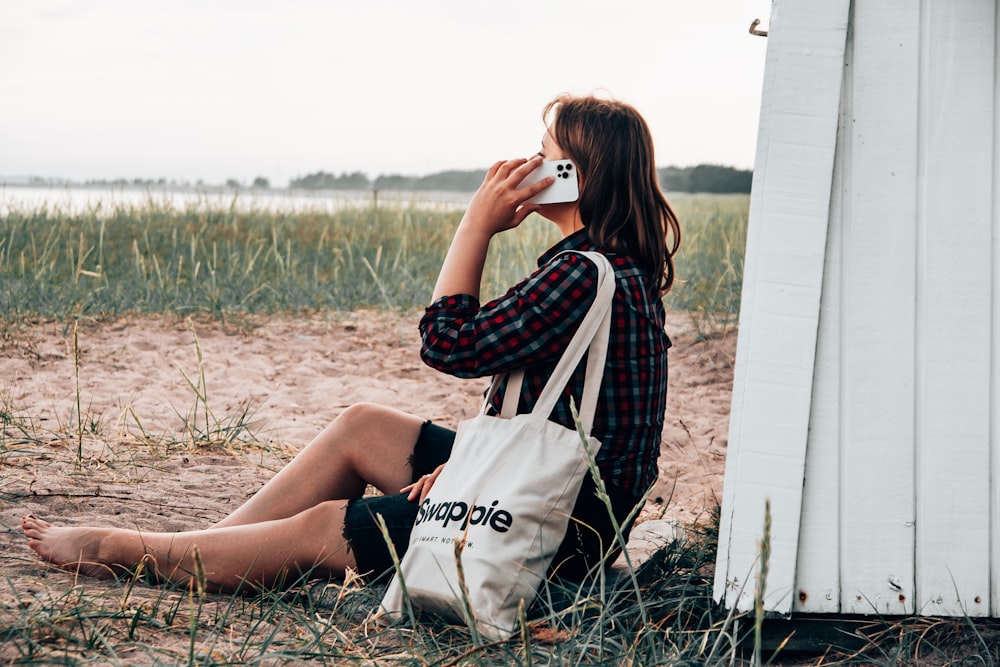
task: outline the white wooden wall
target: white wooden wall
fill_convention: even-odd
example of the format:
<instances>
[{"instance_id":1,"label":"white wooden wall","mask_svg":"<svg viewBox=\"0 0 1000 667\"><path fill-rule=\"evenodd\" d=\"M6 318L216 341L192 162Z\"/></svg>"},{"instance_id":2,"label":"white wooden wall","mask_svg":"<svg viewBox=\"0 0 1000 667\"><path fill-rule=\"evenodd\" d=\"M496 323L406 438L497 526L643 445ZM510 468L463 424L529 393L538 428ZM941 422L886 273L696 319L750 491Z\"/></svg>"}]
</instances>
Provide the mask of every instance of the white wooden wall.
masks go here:
<instances>
[{"instance_id":1,"label":"white wooden wall","mask_svg":"<svg viewBox=\"0 0 1000 667\"><path fill-rule=\"evenodd\" d=\"M809 612L1000 616L1000 323L1000 159L997 38L999 17L995 0L840 0L822 3L776 0L771 19L753 190L716 581L716 597L745 610L751 609L766 497L772 505L772 552L765 608L776 613Z\"/></svg>"}]
</instances>

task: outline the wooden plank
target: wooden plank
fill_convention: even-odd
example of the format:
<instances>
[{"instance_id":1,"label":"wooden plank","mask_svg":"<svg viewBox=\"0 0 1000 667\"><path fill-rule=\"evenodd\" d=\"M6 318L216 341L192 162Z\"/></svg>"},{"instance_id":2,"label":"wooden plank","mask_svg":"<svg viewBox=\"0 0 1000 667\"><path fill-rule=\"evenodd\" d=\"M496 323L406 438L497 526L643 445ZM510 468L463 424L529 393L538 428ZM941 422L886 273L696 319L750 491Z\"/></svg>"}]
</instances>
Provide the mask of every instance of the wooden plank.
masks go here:
<instances>
[{"instance_id":1,"label":"wooden plank","mask_svg":"<svg viewBox=\"0 0 1000 667\"><path fill-rule=\"evenodd\" d=\"M721 508L717 553L716 574L713 584L713 597L717 602L727 597L727 585L734 587L741 585L726 578L736 485L727 482L736 477L740 458L738 448L734 446L731 437L734 432L738 432L743 412L743 396L733 393L730 414L730 436L728 440ZM769 47L766 56L759 121L755 162L758 167L766 163L770 136L769 131L773 107L770 101L775 79L776 69L774 62L777 53ZM734 373L734 386L743 386L746 378L746 361L749 336L738 336ZM756 256L760 235L757 226L748 223L747 242L745 252L746 257ZM755 167L752 178L752 192L762 192L766 186L766 170ZM759 219L763 198L750 195L749 220ZM739 330L752 327L752 311L742 307L739 316ZM752 281L753 265L747 268L745 261L742 298L744 303Z\"/></svg>"},{"instance_id":2,"label":"wooden plank","mask_svg":"<svg viewBox=\"0 0 1000 667\"><path fill-rule=\"evenodd\" d=\"M740 453L731 440L732 433L739 433L743 412L743 394L733 392L730 416L730 438L727 444L727 452L720 523L716 570L713 588L714 600L722 600L743 584L734 577L728 580L726 575L732 525L732 509L735 504L736 485L727 482L735 478L740 467ZM776 80L778 51L773 48L771 41L766 52L755 161L756 166L752 178L752 192L764 192L767 186L767 172L761 166L768 162L768 149L770 145L770 129L774 108L772 100ZM739 335L737 342L736 358L734 364L734 386L744 386L746 378L746 360L748 356L749 336ZM747 243L744 255L749 258L757 255L761 236L758 225L748 224ZM752 261L748 268L745 261L744 272L742 303L746 303L747 296L753 289L753 274L755 267ZM750 195L749 221L759 219L762 213L763 197ZM742 307L739 317L739 331L752 330L753 311ZM727 585L731 590L727 594Z\"/></svg>"},{"instance_id":3,"label":"wooden plank","mask_svg":"<svg viewBox=\"0 0 1000 667\"><path fill-rule=\"evenodd\" d=\"M841 611L853 614L905 614L914 612L914 423L915 221L917 214L916 148L920 5L909 0L855 0L853 19L851 74L851 131L844 137L851 163L845 176L847 219L843 240L843 318L841 322L842 357L840 526Z\"/></svg>"},{"instance_id":4,"label":"wooden plank","mask_svg":"<svg viewBox=\"0 0 1000 667\"><path fill-rule=\"evenodd\" d=\"M840 537L839 533L840 453L840 339L842 300L840 284L842 279L842 238L844 223L844 174L846 154L842 141L851 113L849 95L842 95L837 147L831 191L831 202L816 349L816 357L810 411L809 439L807 444L793 611L810 614L839 612L840 608ZM849 35L845 64L843 90L850 90L851 64L851 44Z\"/></svg>"},{"instance_id":5,"label":"wooden plank","mask_svg":"<svg viewBox=\"0 0 1000 667\"><path fill-rule=\"evenodd\" d=\"M918 609L925 615L986 615L989 611L990 585L990 363L992 347L991 284L993 154L994 74L995 4L993 0L969 0L956 3L924 2L920 90L920 215L918 219L917 396L917 541L916 546Z\"/></svg>"},{"instance_id":6,"label":"wooden plank","mask_svg":"<svg viewBox=\"0 0 1000 667\"><path fill-rule=\"evenodd\" d=\"M991 616L1000 617L1000 528L997 523L1000 518L1000 384L1000 306L1000 232L1000 178L1000 105L997 101L1000 96L1000 12L996 12L994 23L993 76L993 100L992 145L993 149L992 172L992 227L994 231L992 246L992 336L993 344L991 352L991 457L991 502L990 506L991 546Z\"/></svg>"},{"instance_id":7,"label":"wooden plank","mask_svg":"<svg viewBox=\"0 0 1000 667\"><path fill-rule=\"evenodd\" d=\"M764 96L768 98L766 132L758 138L767 145L758 145L748 242L728 456L715 591L729 605L744 610L753 607L753 583L763 526L764 499L770 498L772 507L771 566L764 606L770 611L787 615L792 607L806 440L829 205L849 0L824 3L775 2L770 25Z\"/></svg>"}]
</instances>

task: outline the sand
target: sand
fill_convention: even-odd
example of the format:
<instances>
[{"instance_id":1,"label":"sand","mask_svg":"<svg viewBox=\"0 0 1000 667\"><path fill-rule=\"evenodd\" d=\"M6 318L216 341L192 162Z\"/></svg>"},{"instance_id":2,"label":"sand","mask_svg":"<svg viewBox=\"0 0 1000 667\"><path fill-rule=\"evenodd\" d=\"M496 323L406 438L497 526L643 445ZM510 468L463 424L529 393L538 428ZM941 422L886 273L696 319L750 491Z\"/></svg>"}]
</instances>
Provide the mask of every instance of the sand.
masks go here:
<instances>
[{"instance_id":1,"label":"sand","mask_svg":"<svg viewBox=\"0 0 1000 667\"><path fill-rule=\"evenodd\" d=\"M81 321L74 345L74 328L62 322L41 322L0 334L0 425L6 431L0 447L0 519L4 529L0 542L3 573L24 588L45 568L27 547L18 528L18 519L27 512L66 525L100 524L155 530L203 528L236 508L345 407L362 400L390 405L452 427L478 410L486 381L453 379L424 366L418 356L417 313L345 312L296 317L284 316L238 325L173 317L131 317L110 322ZM694 333L686 316L672 316L668 329L675 343L670 356L670 387L658 482L641 520L664 518L686 523L702 518L721 498L736 334L701 341ZM210 422L247 423L258 445L193 444L184 423L205 427L205 405L194 389L203 378ZM81 426L84 434L82 451L78 451Z\"/></svg>"}]
</instances>

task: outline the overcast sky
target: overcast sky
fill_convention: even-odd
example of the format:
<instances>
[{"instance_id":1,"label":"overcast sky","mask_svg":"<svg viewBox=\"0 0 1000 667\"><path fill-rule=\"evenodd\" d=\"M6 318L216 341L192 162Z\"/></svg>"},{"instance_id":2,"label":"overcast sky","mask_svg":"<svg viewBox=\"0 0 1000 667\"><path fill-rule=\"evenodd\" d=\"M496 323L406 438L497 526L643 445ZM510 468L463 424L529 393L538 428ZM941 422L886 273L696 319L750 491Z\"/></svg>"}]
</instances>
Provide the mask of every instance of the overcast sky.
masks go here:
<instances>
[{"instance_id":1,"label":"overcast sky","mask_svg":"<svg viewBox=\"0 0 1000 667\"><path fill-rule=\"evenodd\" d=\"M768 22L770 0L102 0L0 0L0 177L31 175L69 179L156 178L214 182L263 176L276 185L315 171L421 175L441 170L481 168L499 159L535 153L543 131L541 108L558 92L587 93L597 90L634 104L646 117L655 136L658 165L724 164L752 168L766 41L747 32L754 17Z\"/></svg>"}]
</instances>

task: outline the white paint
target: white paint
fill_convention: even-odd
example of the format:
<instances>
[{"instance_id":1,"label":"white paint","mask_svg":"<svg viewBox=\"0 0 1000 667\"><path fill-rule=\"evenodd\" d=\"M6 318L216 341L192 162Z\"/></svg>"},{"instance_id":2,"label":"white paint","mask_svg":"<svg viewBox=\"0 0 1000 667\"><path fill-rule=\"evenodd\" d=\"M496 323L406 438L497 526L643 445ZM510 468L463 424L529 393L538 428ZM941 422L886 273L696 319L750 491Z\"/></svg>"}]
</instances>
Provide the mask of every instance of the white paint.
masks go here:
<instances>
[{"instance_id":1,"label":"white paint","mask_svg":"<svg viewBox=\"0 0 1000 667\"><path fill-rule=\"evenodd\" d=\"M1000 491L1000 396L998 315L1000 311L1000 172L997 35L1000 22L994 0L857 0L834 6L777 1L769 41L747 255L715 595L742 610L751 609L764 497L770 497L774 511L774 543L766 609L773 613L806 612L866 614L1000 615ZM829 56L841 9L846 20L849 3L851 24L839 74ZM831 149L829 118L839 115L839 129Z\"/></svg>"},{"instance_id":2,"label":"white paint","mask_svg":"<svg viewBox=\"0 0 1000 667\"><path fill-rule=\"evenodd\" d=\"M840 138L844 159L846 215L839 221L843 238L841 312L841 440L840 527L841 609L852 614L913 612L914 490L913 486L914 374L914 266L917 183L917 90L919 3L906 0L855 3L848 78L844 90L851 121Z\"/></svg>"},{"instance_id":3,"label":"white paint","mask_svg":"<svg viewBox=\"0 0 1000 667\"><path fill-rule=\"evenodd\" d=\"M840 424L839 397L840 298L841 260L842 246L840 228L837 223L843 214L843 151L838 151L835 162L823 284L812 396L809 441L813 445L806 450L805 477L809 484L803 487L802 511L796 573L796 586L793 607L795 611L833 613L839 610L839 503L829 501L839 497L840 468L839 453ZM849 111L841 107L838 134L843 132Z\"/></svg>"},{"instance_id":4,"label":"white paint","mask_svg":"<svg viewBox=\"0 0 1000 667\"><path fill-rule=\"evenodd\" d=\"M992 258L991 362L990 367L991 390L990 405L991 410L990 431L990 475L991 481L989 518L991 527L990 534L991 557L990 568L990 614L995 617L1000 617L1000 529L996 528L1000 513L1000 484L995 482L1000 479L1000 393L997 389L1000 378L1000 283L1000 234L993 233L991 246ZM1000 223L1000 121L1000 105L993 109L992 134L992 226L995 231ZM1000 87L1000 52L995 39L992 89L995 100ZM994 18L994 34L1000 37L1000 10Z\"/></svg>"},{"instance_id":5,"label":"white paint","mask_svg":"<svg viewBox=\"0 0 1000 667\"><path fill-rule=\"evenodd\" d=\"M760 194L751 205L737 364L734 375L734 392L715 595L743 610L753 608L753 583L763 531L765 499L770 499L772 517L770 573L765 596L766 608L787 614L792 606L806 439L834 153L849 1L841 0L820 5L776 4L771 18L761 122L754 186Z\"/></svg>"},{"instance_id":6,"label":"white paint","mask_svg":"<svg viewBox=\"0 0 1000 667\"><path fill-rule=\"evenodd\" d=\"M924 1L921 57L919 154L920 176L917 264L917 387L916 478L917 538L916 551L918 607L922 613L978 616L988 613L989 584L990 484L989 470L992 223L991 212L994 94L993 82L995 3L984 1L949 3Z\"/></svg>"}]
</instances>

